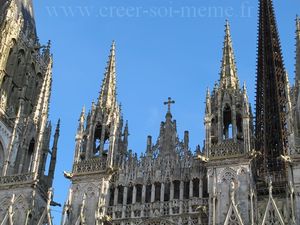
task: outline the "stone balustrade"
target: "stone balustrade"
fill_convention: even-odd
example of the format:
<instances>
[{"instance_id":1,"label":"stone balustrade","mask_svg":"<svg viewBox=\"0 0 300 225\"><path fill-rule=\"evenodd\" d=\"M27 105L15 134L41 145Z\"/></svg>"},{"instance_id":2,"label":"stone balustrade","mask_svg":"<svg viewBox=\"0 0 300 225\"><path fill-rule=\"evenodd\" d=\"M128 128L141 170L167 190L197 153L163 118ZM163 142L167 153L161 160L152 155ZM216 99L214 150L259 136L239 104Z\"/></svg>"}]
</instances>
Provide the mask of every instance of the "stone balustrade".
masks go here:
<instances>
[{"instance_id":1,"label":"stone balustrade","mask_svg":"<svg viewBox=\"0 0 300 225\"><path fill-rule=\"evenodd\" d=\"M80 162L74 163L73 169L73 173L78 174L86 173L91 172L96 172L105 171L106 169L107 163L106 159L104 159L100 157L101 158L93 158L86 160Z\"/></svg>"},{"instance_id":2,"label":"stone balustrade","mask_svg":"<svg viewBox=\"0 0 300 225\"><path fill-rule=\"evenodd\" d=\"M4 185L15 184L22 183L30 181L34 180L33 179L33 173L28 173L26 174L21 174L5 176L1 176L0 179L0 185Z\"/></svg>"},{"instance_id":3,"label":"stone balustrade","mask_svg":"<svg viewBox=\"0 0 300 225\"><path fill-rule=\"evenodd\" d=\"M199 207L208 208L208 198L193 198L189 199L182 200L176 199L165 202L159 202L161 201L149 203L137 203L128 205L124 205L120 204L113 206L109 206L107 209L107 215L111 217L113 220L117 220L135 218L148 218L164 216L178 216L184 214L199 214L200 212Z\"/></svg>"},{"instance_id":4,"label":"stone balustrade","mask_svg":"<svg viewBox=\"0 0 300 225\"><path fill-rule=\"evenodd\" d=\"M232 139L227 139L229 140L225 140L221 143L216 144L211 146L210 151L210 158L219 158L231 156L235 156L242 155L244 151L243 142L239 141L235 141Z\"/></svg>"}]
</instances>

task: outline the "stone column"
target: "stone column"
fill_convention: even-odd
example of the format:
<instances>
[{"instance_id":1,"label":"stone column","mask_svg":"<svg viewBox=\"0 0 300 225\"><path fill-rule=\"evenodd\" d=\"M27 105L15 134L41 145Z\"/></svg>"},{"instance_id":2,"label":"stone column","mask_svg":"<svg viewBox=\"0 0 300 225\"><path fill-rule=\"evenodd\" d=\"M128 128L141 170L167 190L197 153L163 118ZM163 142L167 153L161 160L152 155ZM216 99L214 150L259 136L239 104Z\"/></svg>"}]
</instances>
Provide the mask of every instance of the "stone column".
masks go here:
<instances>
[{"instance_id":1,"label":"stone column","mask_svg":"<svg viewBox=\"0 0 300 225\"><path fill-rule=\"evenodd\" d=\"M145 203L146 191L146 185L143 184L142 189L142 203Z\"/></svg>"},{"instance_id":2,"label":"stone column","mask_svg":"<svg viewBox=\"0 0 300 225\"><path fill-rule=\"evenodd\" d=\"M126 186L124 186L123 195L123 199L122 214L122 218L125 218L126 211L127 199L127 195L128 187Z\"/></svg>"},{"instance_id":3,"label":"stone column","mask_svg":"<svg viewBox=\"0 0 300 225\"><path fill-rule=\"evenodd\" d=\"M164 196L165 188L165 184L163 183L161 183L161 188L160 192L161 190L160 195L160 201L163 202L164 202Z\"/></svg>"},{"instance_id":4,"label":"stone column","mask_svg":"<svg viewBox=\"0 0 300 225\"><path fill-rule=\"evenodd\" d=\"M193 180L190 180L189 185L189 198L192 199L193 197ZM192 210L191 201L190 199L188 205L189 203L189 212L192 213Z\"/></svg>"},{"instance_id":5,"label":"stone column","mask_svg":"<svg viewBox=\"0 0 300 225\"><path fill-rule=\"evenodd\" d=\"M135 204L136 203L136 199L137 191L135 184L133 187L132 200L132 204Z\"/></svg>"},{"instance_id":6,"label":"stone column","mask_svg":"<svg viewBox=\"0 0 300 225\"><path fill-rule=\"evenodd\" d=\"M126 186L124 186L123 199L123 205L127 205L127 199L128 187Z\"/></svg>"},{"instance_id":7,"label":"stone column","mask_svg":"<svg viewBox=\"0 0 300 225\"><path fill-rule=\"evenodd\" d=\"M236 109L235 105L233 105L232 110L232 132L233 138L236 143L237 140L237 129L236 114Z\"/></svg>"},{"instance_id":8,"label":"stone column","mask_svg":"<svg viewBox=\"0 0 300 225\"><path fill-rule=\"evenodd\" d=\"M190 180L189 191L189 197L192 198L193 196L193 180Z\"/></svg>"},{"instance_id":9,"label":"stone column","mask_svg":"<svg viewBox=\"0 0 300 225\"><path fill-rule=\"evenodd\" d=\"M180 181L180 210L179 211L181 215L183 211L183 201L184 187L184 182L182 181Z\"/></svg>"},{"instance_id":10,"label":"stone column","mask_svg":"<svg viewBox=\"0 0 300 225\"><path fill-rule=\"evenodd\" d=\"M184 190L184 182L182 181L180 181L180 200L183 200Z\"/></svg>"},{"instance_id":11,"label":"stone column","mask_svg":"<svg viewBox=\"0 0 300 225\"><path fill-rule=\"evenodd\" d=\"M116 187L114 191L114 205L117 205L118 203L118 187Z\"/></svg>"},{"instance_id":12,"label":"stone column","mask_svg":"<svg viewBox=\"0 0 300 225\"><path fill-rule=\"evenodd\" d=\"M202 198L203 198L203 180L202 179L204 178L200 178L199 183L199 197Z\"/></svg>"},{"instance_id":13,"label":"stone column","mask_svg":"<svg viewBox=\"0 0 300 225\"><path fill-rule=\"evenodd\" d=\"M152 184L151 193L151 202L154 202L155 200L155 186L156 185Z\"/></svg>"},{"instance_id":14,"label":"stone column","mask_svg":"<svg viewBox=\"0 0 300 225\"><path fill-rule=\"evenodd\" d=\"M170 200L173 200L174 198L174 185L173 180L170 184Z\"/></svg>"}]
</instances>

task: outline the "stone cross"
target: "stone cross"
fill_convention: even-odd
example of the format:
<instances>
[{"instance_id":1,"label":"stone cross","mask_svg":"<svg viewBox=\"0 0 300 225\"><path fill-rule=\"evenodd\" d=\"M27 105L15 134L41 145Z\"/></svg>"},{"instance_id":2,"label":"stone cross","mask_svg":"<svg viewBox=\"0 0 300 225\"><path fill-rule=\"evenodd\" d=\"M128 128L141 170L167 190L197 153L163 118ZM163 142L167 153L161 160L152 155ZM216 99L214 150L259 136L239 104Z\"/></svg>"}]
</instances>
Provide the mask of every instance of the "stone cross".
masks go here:
<instances>
[{"instance_id":1,"label":"stone cross","mask_svg":"<svg viewBox=\"0 0 300 225\"><path fill-rule=\"evenodd\" d=\"M170 98L172 97L168 97L168 101L163 103L165 104L163 105L168 105L168 112L170 112L171 108L171 104L175 104L175 101Z\"/></svg>"}]
</instances>

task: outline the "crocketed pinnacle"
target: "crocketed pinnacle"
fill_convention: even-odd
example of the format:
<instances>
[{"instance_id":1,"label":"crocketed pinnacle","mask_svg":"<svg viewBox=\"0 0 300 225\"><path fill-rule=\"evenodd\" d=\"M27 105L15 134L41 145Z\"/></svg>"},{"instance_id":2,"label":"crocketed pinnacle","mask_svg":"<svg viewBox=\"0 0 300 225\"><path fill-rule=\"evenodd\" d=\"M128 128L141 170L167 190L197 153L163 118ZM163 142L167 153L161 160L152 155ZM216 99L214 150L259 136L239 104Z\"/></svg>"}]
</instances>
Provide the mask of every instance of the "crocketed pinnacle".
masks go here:
<instances>
[{"instance_id":1,"label":"crocketed pinnacle","mask_svg":"<svg viewBox=\"0 0 300 225\"><path fill-rule=\"evenodd\" d=\"M112 109L115 105L117 101L116 100L116 73L115 46L115 42L113 41L110 52L109 58L106 69L105 74L100 93L99 102L100 107L103 109L108 109L106 110Z\"/></svg>"},{"instance_id":2,"label":"crocketed pinnacle","mask_svg":"<svg viewBox=\"0 0 300 225\"><path fill-rule=\"evenodd\" d=\"M239 83L237 74L237 70L235 60L230 31L230 26L228 21L226 21L225 30L225 34L223 51L223 55L221 68L220 79L220 86L224 88L238 88L238 83Z\"/></svg>"}]
</instances>

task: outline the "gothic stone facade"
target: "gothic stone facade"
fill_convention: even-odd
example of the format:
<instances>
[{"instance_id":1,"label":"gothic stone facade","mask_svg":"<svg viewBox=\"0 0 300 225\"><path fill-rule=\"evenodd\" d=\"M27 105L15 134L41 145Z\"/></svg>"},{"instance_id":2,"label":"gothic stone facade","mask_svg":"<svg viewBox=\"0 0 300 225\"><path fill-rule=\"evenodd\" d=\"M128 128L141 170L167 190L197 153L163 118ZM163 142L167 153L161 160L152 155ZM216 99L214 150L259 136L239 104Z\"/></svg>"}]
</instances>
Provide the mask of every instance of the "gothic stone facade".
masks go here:
<instances>
[{"instance_id":1,"label":"gothic stone facade","mask_svg":"<svg viewBox=\"0 0 300 225\"><path fill-rule=\"evenodd\" d=\"M52 56L50 52L50 43L44 47L38 42L33 15L32 1L12 0L0 0L0 7L0 124L0 225L25 224L51 224L50 207L52 200L52 185L54 176L59 128L59 122L54 136L52 151L50 149L51 124L48 120L49 103L51 91L52 73ZM49 168L46 168L46 162L50 152L51 158Z\"/></svg>"}]
</instances>

